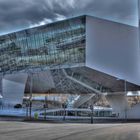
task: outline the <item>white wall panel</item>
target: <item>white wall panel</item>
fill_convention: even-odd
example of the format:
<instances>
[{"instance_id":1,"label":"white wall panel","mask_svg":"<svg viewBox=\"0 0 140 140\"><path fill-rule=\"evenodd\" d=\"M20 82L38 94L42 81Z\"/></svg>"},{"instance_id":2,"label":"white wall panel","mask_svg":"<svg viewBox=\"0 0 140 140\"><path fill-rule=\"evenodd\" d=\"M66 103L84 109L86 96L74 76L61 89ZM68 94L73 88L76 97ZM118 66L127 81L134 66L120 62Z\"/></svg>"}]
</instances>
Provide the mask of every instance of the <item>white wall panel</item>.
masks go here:
<instances>
[{"instance_id":1,"label":"white wall panel","mask_svg":"<svg viewBox=\"0 0 140 140\"><path fill-rule=\"evenodd\" d=\"M87 16L86 33L86 66L94 69L111 75L121 79L124 79L130 82L140 85L140 61L139 40L139 31L137 27L135 27L117 23L91 17Z\"/></svg>"},{"instance_id":2,"label":"white wall panel","mask_svg":"<svg viewBox=\"0 0 140 140\"><path fill-rule=\"evenodd\" d=\"M5 76L5 77L2 81L2 86L3 98L3 102L5 105L9 105L22 104L24 94L25 86L26 81L28 76L27 74L19 74L15 75L11 75Z\"/></svg>"}]
</instances>

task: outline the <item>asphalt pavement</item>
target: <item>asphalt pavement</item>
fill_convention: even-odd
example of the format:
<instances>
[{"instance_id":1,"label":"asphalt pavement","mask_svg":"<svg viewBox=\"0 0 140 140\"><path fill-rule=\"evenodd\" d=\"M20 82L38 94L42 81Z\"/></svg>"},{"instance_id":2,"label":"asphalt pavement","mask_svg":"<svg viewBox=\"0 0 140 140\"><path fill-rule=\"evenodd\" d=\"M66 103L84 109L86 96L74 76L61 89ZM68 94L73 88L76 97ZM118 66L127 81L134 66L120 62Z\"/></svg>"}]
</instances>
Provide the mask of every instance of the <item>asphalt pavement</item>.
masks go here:
<instances>
[{"instance_id":1,"label":"asphalt pavement","mask_svg":"<svg viewBox=\"0 0 140 140\"><path fill-rule=\"evenodd\" d=\"M132 123L114 124L69 124L65 123L61 124L41 123L33 123L10 121L0 121L0 140L139 140L140 138L140 124L138 123Z\"/></svg>"}]
</instances>

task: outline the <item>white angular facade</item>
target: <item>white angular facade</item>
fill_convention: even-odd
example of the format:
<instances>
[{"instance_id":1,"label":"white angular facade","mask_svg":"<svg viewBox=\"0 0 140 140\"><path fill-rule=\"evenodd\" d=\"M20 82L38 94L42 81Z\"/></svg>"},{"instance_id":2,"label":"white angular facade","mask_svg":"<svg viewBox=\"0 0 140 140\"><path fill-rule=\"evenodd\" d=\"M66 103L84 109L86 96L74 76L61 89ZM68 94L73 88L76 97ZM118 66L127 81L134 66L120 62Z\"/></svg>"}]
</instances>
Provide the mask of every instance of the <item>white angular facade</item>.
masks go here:
<instances>
[{"instance_id":1,"label":"white angular facade","mask_svg":"<svg viewBox=\"0 0 140 140\"><path fill-rule=\"evenodd\" d=\"M135 84L140 85L140 50L139 39L140 41L139 31L140 29L136 27L118 23L100 19L87 16L86 21L86 66L108 74L118 78L119 79L125 80Z\"/></svg>"}]
</instances>

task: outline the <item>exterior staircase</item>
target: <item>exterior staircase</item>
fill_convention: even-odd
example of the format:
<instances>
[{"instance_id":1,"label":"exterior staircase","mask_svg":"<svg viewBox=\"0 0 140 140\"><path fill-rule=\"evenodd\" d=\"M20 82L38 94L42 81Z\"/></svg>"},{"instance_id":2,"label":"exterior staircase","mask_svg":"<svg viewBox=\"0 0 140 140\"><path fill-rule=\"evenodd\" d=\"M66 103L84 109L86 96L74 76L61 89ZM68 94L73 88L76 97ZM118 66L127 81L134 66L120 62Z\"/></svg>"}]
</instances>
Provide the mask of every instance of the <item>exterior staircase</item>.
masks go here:
<instances>
[{"instance_id":1,"label":"exterior staircase","mask_svg":"<svg viewBox=\"0 0 140 140\"><path fill-rule=\"evenodd\" d=\"M78 97L75 101L74 99L71 103L69 103L71 107L76 108L78 108L92 99L95 102L97 102L103 94L109 91L110 91L110 89L102 86L102 85L99 84L95 82L89 83L87 78L86 78L81 75L76 74L78 75L75 74L75 73L68 71L64 69L63 68L63 72L65 76L65 77L81 85L86 88L90 89L90 90L94 92L91 94L83 94L79 96Z\"/></svg>"},{"instance_id":2,"label":"exterior staircase","mask_svg":"<svg viewBox=\"0 0 140 140\"><path fill-rule=\"evenodd\" d=\"M80 95L80 96L77 101L74 102L73 107L75 108L79 108L80 107L89 101L97 95L94 94L88 94L84 95Z\"/></svg>"}]
</instances>

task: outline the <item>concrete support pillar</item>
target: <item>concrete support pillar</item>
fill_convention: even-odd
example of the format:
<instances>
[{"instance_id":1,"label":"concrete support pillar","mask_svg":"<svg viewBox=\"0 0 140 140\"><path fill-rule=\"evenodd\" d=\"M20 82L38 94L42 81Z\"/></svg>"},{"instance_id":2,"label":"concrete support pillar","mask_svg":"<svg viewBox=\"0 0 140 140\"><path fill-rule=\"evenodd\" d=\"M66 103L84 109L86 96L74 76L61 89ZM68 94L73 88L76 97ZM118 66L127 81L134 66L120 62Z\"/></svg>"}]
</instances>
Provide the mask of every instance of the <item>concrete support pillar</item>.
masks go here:
<instances>
[{"instance_id":1,"label":"concrete support pillar","mask_svg":"<svg viewBox=\"0 0 140 140\"><path fill-rule=\"evenodd\" d=\"M122 118L127 119L128 110L129 108L126 96L125 97L125 93L115 93L113 94L108 94L106 97L110 104L113 110L119 118Z\"/></svg>"}]
</instances>

